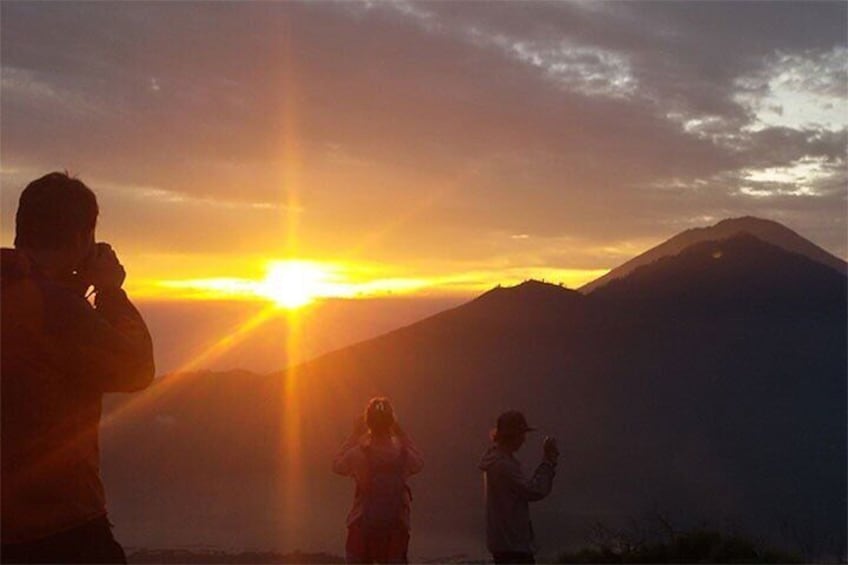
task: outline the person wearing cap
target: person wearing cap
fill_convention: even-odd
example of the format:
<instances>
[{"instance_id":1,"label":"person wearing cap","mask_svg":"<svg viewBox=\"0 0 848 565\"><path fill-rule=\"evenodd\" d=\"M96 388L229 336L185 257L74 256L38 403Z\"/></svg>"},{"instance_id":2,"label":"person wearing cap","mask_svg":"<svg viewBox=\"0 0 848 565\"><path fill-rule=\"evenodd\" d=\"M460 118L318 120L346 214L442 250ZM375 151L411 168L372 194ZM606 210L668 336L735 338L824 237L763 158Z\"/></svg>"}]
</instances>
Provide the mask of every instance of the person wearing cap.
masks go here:
<instances>
[{"instance_id":1,"label":"person wearing cap","mask_svg":"<svg viewBox=\"0 0 848 565\"><path fill-rule=\"evenodd\" d=\"M543 443L543 458L531 477L525 476L514 454L524 444L527 432L536 430L528 426L525 416L519 411L508 411L499 416L496 427L491 434L493 443L482 457L479 468L483 471L486 497L487 545L495 563L535 563L535 549L533 531L529 513L529 503L545 498L551 491L559 454L554 437L546 437Z\"/></svg>"},{"instance_id":2,"label":"person wearing cap","mask_svg":"<svg viewBox=\"0 0 848 565\"><path fill-rule=\"evenodd\" d=\"M391 402L386 397L375 397L369 401L364 414L356 419L352 435L342 444L331 466L336 474L353 477L356 485L353 505L347 517L346 563L406 563L410 537L411 491L406 483L409 477L421 471L423 467L422 455L410 437L397 422Z\"/></svg>"}]
</instances>

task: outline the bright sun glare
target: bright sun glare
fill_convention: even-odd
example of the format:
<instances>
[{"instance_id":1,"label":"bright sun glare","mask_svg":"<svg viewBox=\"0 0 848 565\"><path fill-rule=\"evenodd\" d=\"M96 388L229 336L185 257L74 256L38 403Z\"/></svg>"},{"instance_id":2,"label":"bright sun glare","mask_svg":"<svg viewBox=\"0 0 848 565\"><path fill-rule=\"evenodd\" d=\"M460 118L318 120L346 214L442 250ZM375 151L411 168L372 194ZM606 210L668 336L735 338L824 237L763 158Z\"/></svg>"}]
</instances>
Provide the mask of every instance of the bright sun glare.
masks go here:
<instances>
[{"instance_id":1,"label":"bright sun glare","mask_svg":"<svg viewBox=\"0 0 848 565\"><path fill-rule=\"evenodd\" d=\"M298 308L308 304L318 297L324 295L323 287L327 284L328 273L316 264L303 261L288 260L276 262L271 265L266 277L260 286L259 293L271 299L280 306L290 309Z\"/></svg>"}]
</instances>

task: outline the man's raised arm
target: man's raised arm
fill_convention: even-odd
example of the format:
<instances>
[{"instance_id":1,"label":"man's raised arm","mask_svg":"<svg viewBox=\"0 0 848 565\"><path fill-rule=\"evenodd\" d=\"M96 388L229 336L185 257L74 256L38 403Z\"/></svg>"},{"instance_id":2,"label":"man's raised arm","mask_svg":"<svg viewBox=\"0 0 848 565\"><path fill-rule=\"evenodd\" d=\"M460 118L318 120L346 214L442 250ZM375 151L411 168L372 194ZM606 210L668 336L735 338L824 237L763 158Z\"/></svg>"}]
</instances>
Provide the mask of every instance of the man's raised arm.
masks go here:
<instances>
[{"instance_id":1,"label":"man's raised arm","mask_svg":"<svg viewBox=\"0 0 848 565\"><path fill-rule=\"evenodd\" d=\"M95 254L80 275L86 281L90 281L96 292L93 310L85 300L75 305L77 311L73 316L78 322L78 328L71 337L72 346L76 351L72 354L81 373L81 377L102 392L134 392L145 388L152 382L155 372L151 337L144 321L121 287L125 278L125 272L110 245L98 242Z\"/></svg>"}]
</instances>

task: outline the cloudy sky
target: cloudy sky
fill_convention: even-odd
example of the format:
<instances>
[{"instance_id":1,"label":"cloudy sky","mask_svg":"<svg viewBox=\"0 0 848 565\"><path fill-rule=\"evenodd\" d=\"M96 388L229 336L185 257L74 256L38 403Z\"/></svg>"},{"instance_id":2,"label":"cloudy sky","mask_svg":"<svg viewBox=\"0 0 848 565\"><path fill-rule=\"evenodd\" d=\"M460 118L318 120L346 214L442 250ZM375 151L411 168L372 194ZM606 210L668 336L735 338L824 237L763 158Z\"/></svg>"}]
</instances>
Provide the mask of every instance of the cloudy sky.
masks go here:
<instances>
[{"instance_id":1,"label":"cloudy sky","mask_svg":"<svg viewBox=\"0 0 848 565\"><path fill-rule=\"evenodd\" d=\"M836 255L846 258L847 3L841 2L370 2L2 3L2 241L11 244L16 200L25 183L48 171L67 169L96 189L101 202L100 236L113 242L130 270L132 287L141 294L184 292L198 281L210 289L263 278L268 261L294 258L317 262L363 289L391 289L417 292L491 286L537 276L578 286L680 231L734 216L755 215L780 221Z\"/></svg>"}]
</instances>

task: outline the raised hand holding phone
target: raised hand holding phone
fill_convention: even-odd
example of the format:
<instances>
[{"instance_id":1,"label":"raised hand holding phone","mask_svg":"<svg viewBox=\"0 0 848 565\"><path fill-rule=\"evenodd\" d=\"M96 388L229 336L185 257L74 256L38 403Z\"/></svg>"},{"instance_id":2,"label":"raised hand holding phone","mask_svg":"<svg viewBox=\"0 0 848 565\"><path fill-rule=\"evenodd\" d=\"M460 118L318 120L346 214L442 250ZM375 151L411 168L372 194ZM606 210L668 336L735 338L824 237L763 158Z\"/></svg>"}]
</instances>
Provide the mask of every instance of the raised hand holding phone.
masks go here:
<instances>
[{"instance_id":1,"label":"raised hand holding phone","mask_svg":"<svg viewBox=\"0 0 848 565\"><path fill-rule=\"evenodd\" d=\"M108 243L98 242L91 254L79 271L79 276L90 285L94 286L95 291L121 288L126 276L126 272L119 261L115 252Z\"/></svg>"}]
</instances>

